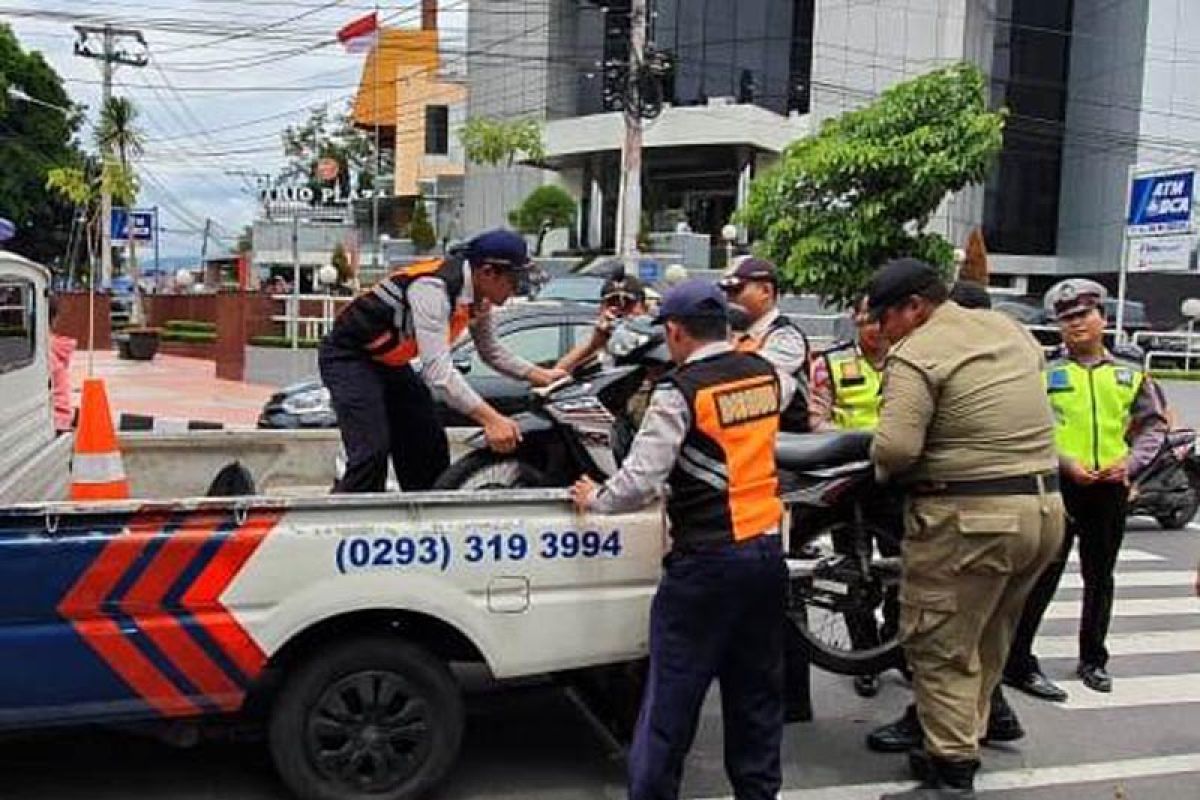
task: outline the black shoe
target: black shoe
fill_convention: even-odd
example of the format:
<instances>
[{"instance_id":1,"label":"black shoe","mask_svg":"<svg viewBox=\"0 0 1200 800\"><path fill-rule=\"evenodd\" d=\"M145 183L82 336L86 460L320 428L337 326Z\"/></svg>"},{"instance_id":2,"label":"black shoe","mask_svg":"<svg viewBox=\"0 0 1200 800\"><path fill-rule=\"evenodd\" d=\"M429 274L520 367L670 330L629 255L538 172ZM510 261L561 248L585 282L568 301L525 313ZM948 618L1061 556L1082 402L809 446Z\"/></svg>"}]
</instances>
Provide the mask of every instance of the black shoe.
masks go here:
<instances>
[{"instance_id":1,"label":"black shoe","mask_svg":"<svg viewBox=\"0 0 1200 800\"><path fill-rule=\"evenodd\" d=\"M930 773L922 785L905 792L883 795L880 800L976 800L973 779L979 765L979 761L949 761L933 756L926 756Z\"/></svg>"},{"instance_id":2,"label":"black shoe","mask_svg":"<svg viewBox=\"0 0 1200 800\"><path fill-rule=\"evenodd\" d=\"M876 696L880 690L880 683L878 675L860 675L853 678L853 686L857 695L864 698L870 698Z\"/></svg>"},{"instance_id":3,"label":"black shoe","mask_svg":"<svg viewBox=\"0 0 1200 800\"><path fill-rule=\"evenodd\" d=\"M875 752L892 753L902 753L923 747L923 734L914 705L908 705L903 716L894 722L880 727L868 734L866 740L867 747Z\"/></svg>"},{"instance_id":4,"label":"black shoe","mask_svg":"<svg viewBox=\"0 0 1200 800\"><path fill-rule=\"evenodd\" d=\"M1053 702L1065 702L1068 698L1068 693L1039 671L1035 670L1022 678L1018 679L1005 675L1004 683L1036 698Z\"/></svg>"},{"instance_id":5,"label":"black shoe","mask_svg":"<svg viewBox=\"0 0 1200 800\"><path fill-rule=\"evenodd\" d=\"M1012 708L1000 693L996 692L992 698L988 724L982 743L995 743L1016 741L1025 737L1025 732Z\"/></svg>"},{"instance_id":6,"label":"black shoe","mask_svg":"<svg viewBox=\"0 0 1200 800\"><path fill-rule=\"evenodd\" d=\"M1076 672L1085 686L1094 691L1109 694L1112 690L1112 677L1103 666L1080 664Z\"/></svg>"},{"instance_id":7,"label":"black shoe","mask_svg":"<svg viewBox=\"0 0 1200 800\"><path fill-rule=\"evenodd\" d=\"M921 746L908 751L907 759L910 775L924 785L929 785L933 782L934 768L930 757Z\"/></svg>"}]
</instances>

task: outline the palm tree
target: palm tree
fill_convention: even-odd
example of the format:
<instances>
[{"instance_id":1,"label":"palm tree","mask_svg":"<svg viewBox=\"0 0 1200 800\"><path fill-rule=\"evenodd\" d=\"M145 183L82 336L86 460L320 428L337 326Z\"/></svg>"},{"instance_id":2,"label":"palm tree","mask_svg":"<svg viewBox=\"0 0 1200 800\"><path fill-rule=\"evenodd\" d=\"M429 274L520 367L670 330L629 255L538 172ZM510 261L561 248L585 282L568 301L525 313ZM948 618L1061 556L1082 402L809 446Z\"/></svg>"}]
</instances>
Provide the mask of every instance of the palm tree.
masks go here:
<instances>
[{"instance_id":1,"label":"palm tree","mask_svg":"<svg viewBox=\"0 0 1200 800\"><path fill-rule=\"evenodd\" d=\"M144 150L144 137L137 125L138 110L130 99L121 97L109 98L102 108L96 134L97 143L102 155L104 178L110 188L119 185L125 191L112 191L114 199L124 202L130 215L136 198L138 187L131 161L141 156ZM130 321L135 325L143 324L144 318L134 240L130 229L128 239L130 271L134 292L134 301Z\"/></svg>"}]
</instances>

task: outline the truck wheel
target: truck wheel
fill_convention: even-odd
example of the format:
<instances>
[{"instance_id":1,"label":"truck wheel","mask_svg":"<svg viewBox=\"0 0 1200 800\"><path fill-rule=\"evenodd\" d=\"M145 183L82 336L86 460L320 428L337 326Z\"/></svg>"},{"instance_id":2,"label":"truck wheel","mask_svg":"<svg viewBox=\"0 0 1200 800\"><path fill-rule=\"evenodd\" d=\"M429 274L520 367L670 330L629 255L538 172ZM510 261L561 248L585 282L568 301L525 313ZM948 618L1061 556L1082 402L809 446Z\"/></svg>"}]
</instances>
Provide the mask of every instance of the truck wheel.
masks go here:
<instances>
[{"instance_id":1,"label":"truck wheel","mask_svg":"<svg viewBox=\"0 0 1200 800\"><path fill-rule=\"evenodd\" d=\"M444 664L418 646L390 639L369 638L349 641L321 652L299 666L287 679L273 707L269 727L269 746L278 772L293 794L306 800L404 800L421 796L445 776L457 755L463 733L464 713L460 690Z\"/></svg>"}]
</instances>

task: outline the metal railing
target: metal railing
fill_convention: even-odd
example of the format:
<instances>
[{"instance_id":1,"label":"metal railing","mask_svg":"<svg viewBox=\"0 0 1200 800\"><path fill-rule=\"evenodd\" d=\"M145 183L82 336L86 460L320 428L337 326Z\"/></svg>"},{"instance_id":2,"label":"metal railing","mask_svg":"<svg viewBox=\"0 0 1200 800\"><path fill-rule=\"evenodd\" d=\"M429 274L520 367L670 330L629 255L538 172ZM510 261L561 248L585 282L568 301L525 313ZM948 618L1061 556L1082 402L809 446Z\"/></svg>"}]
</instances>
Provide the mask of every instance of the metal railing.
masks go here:
<instances>
[{"instance_id":1,"label":"metal railing","mask_svg":"<svg viewBox=\"0 0 1200 800\"><path fill-rule=\"evenodd\" d=\"M271 316L271 321L284 323L285 337L297 347L299 339L318 339L328 333L341 306L352 301L354 297L336 296L325 294L271 294L271 300L283 303L283 313ZM321 316L302 316L300 312L305 302L316 302L321 304Z\"/></svg>"},{"instance_id":2,"label":"metal railing","mask_svg":"<svg viewBox=\"0 0 1200 800\"><path fill-rule=\"evenodd\" d=\"M1182 359L1184 371L1190 371L1193 359L1200 363L1200 336L1194 331L1194 322L1189 322L1187 331L1170 331L1158 332L1148 331L1135 333L1132 337L1132 343L1144 349L1144 370L1149 371L1155 358L1163 359L1168 358L1176 360ZM1182 350L1155 349L1153 345L1165 341L1181 341L1183 345ZM1142 342L1153 343L1145 347Z\"/></svg>"}]
</instances>

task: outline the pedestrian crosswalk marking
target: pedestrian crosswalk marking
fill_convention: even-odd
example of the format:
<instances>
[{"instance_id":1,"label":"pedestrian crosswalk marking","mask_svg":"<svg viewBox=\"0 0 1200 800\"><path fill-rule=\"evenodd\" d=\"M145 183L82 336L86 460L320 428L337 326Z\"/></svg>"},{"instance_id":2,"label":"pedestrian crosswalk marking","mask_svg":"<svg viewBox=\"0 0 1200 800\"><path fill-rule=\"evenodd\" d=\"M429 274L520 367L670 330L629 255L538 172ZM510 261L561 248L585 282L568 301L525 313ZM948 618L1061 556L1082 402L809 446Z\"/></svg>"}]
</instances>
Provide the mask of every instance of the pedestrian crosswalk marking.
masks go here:
<instances>
[{"instance_id":1,"label":"pedestrian crosswalk marking","mask_svg":"<svg viewBox=\"0 0 1200 800\"><path fill-rule=\"evenodd\" d=\"M1137 588L1142 587L1172 587L1183 586L1190 587L1194 585L1195 577L1195 571L1136 571L1122 572L1118 571L1116 578L1117 587ZM1074 589L1083 588L1083 582L1082 575L1077 573L1063 574L1059 587L1061 589Z\"/></svg>"},{"instance_id":2,"label":"pedestrian crosswalk marking","mask_svg":"<svg viewBox=\"0 0 1200 800\"><path fill-rule=\"evenodd\" d=\"M1119 551L1118 558L1118 562L1146 562L1144 563L1168 561L1168 559L1152 552L1133 548L1127 548ZM1073 548L1068 558L1068 563L1075 565L1080 564L1080 558L1078 550Z\"/></svg>"},{"instance_id":3,"label":"pedestrian crosswalk marking","mask_svg":"<svg viewBox=\"0 0 1200 800\"><path fill-rule=\"evenodd\" d=\"M1095 692L1085 687L1078 681L1065 681L1060 684L1069 694L1069 699L1058 707L1068 710L1083 710L1171 704L1200 703L1200 673L1179 673L1164 675L1134 676L1114 675L1112 693Z\"/></svg>"},{"instance_id":4,"label":"pedestrian crosswalk marking","mask_svg":"<svg viewBox=\"0 0 1200 800\"><path fill-rule=\"evenodd\" d=\"M1176 755L1114 760L1064 766L1053 766L981 772L976 780L976 789L981 792L1022 790L1110 781L1126 781L1143 778L1200 773L1200 752ZM779 795L782 800L877 800L881 793L902 791L914 785L912 781L904 781L786 790Z\"/></svg>"},{"instance_id":5,"label":"pedestrian crosswalk marking","mask_svg":"<svg viewBox=\"0 0 1200 800\"><path fill-rule=\"evenodd\" d=\"M1166 561L1167 559L1154 553L1134 548L1130 548L1121 550L1118 555L1118 562L1159 562ZM1068 560L1070 564L1079 564L1079 554L1077 550L1072 550Z\"/></svg>"},{"instance_id":6,"label":"pedestrian crosswalk marking","mask_svg":"<svg viewBox=\"0 0 1200 800\"><path fill-rule=\"evenodd\" d=\"M1200 600L1193 596L1158 598L1124 598L1117 596L1113 609L1113 617L1150 617L1200 614ZM1082 602L1080 599L1054 601L1049 605L1044 619L1071 619L1076 621L1080 618ZM1122 580L1118 576L1118 584Z\"/></svg>"},{"instance_id":7,"label":"pedestrian crosswalk marking","mask_svg":"<svg viewBox=\"0 0 1200 800\"><path fill-rule=\"evenodd\" d=\"M1110 633L1106 640L1106 646L1111 655L1161 654L1200 651L1200 628L1180 631L1158 631L1123 633ZM1075 658L1078 654L1078 639L1077 635L1056 636L1038 636L1033 649L1040 658ZM1200 601L1196 608L1200 614Z\"/></svg>"}]
</instances>

